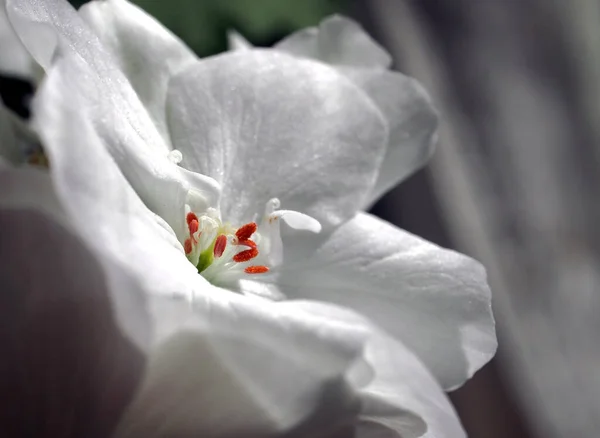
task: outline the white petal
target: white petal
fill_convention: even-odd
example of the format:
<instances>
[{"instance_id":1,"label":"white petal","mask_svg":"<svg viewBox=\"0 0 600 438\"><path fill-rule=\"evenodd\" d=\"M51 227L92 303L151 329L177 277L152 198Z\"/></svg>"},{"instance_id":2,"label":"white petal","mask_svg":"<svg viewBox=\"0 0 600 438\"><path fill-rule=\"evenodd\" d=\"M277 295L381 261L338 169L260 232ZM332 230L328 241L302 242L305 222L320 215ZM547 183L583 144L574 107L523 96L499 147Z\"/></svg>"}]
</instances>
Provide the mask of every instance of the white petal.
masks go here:
<instances>
[{"instance_id":1,"label":"white petal","mask_svg":"<svg viewBox=\"0 0 600 438\"><path fill-rule=\"evenodd\" d=\"M387 130L379 113L362 93L341 75L330 68L312 61L298 59L270 51L251 50L231 53L204 60L173 78L169 90L168 113L174 146L183 152L182 166L213 177L223 185L222 212L226 220L240 223L250 220L270 198L278 197L286 209L300 211L317 219L325 228L349 218L364 203L375 178L374 172L379 168L387 139Z\"/></svg>"},{"instance_id":2,"label":"white petal","mask_svg":"<svg viewBox=\"0 0 600 438\"><path fill-rule=\"evenodd\" d=\"M433 152L436 138L437 116L432 106L428 95L418 82L399 73L386 70L390 63L389 55L357 24L346 18L337 16L324 20L318 28L307 29L292 35L276 45L274 48L297 56L320 60L336 67L365 92L370 97L386 119L390 131L388 147L376 184L364 207L370 206L383 194L425 164Z\"/></svg>"},{"instance_id":3,"label":"white petal","mask_svg":"<svg viewBox=\"0 0 600 438\"><path fill-rule=\"evenodd\" d=\"M34 70L34 65L33 60L13 30L8 20L5 7L5 0L0 0L0 72L6 74L24 78L33 78Z\"/></svg>"},{"instance_id":4,"label":"white petal","mask_svg":"<svg viewBox=\"0 0 600 438\"><path fill-rule=\"evenodd\" d=\"M421 437L427 430L426 437L464 438L465 434L454 410L442 389L424 365L405 345L383 333L360 315L346 309L335 306L301 301L292 304L306 311L333 320L342 321L364 329L370 332L365 355L366 360L374 372L374 378L359 391L362 407L358 420L354 426L356 436L367 438L383 436L388 437Z\"/></svg>"},{"instance_id":5,"label":"white petal","mask_svg":"<svg viewBox=\"0 0 600 438\"><path fill-rule=\"evenodd\" d=\"M490 301L490 294L483 267L475 261L453 251L443 249L372 216L360 213L353 219L339 228L315 250L305 252L301 257L293 254L298 242L286 242L284 258L288 263L282 265L277 282L281 291L289 298L307 298L339 304L354 309L369 318L416 353L447 390L460 385L492 357L496 349L496 339Z\"/></svg>"},{"instance_id":6,"label":"white petal","mask_svg":"<svg viewBox=\"0 0 600 438\"><path fill-rule=\"evenodd\" d=\"M229 30L227 34L229 50L248 50L253 48L252 44L245 39L241 34L233 30Z\"/></svg>"},{"instance_id":7,"label":"white petal","mask_svg":"<svg viewBox=\"0 0 600 438\"><path fill-rule=\"evenodd\" d=\"M172 324L178 332L163 344L151 362L143 388L121 424L117 437L196 436L226 437L239 436L264 436L286 431L300 424L309 423L323 408L342 417L354 414L348 405L352 405L355 395L354 389L347 386L345 375L357 366L363 380L366 372L355 359L354 337L364 335L349 324L328 322L325 318L312 316L293 306L269 304L263 310L269 314L250 310L254 301L246 299L232 304L236 317L234 326L222 324L219 320L223 309L216 305L209 314L196 313L191 308L187 313L174 302L156 302L153 308L160 313L164 324ZM316 333L325 340L335 338L348 348L342 356L338 347L334 352L326 343L314 342Z\"/></svg>"},{"instance_id":8,"label":"white petal","mask_svg":"<svg viewBox=\"0 0 600 438\"><path fill-rule=\"evenodd\" d=\"M168 82L171 76L197 60L196 56L182 41L140 8L125 0L89 1L78 12L97 34L105 49L110 53L120 69L126 76L149 113L153 121L167 143L169 143L169 135L166 123L165 103Z\"/></svg>"},{"instance_id":9,"label":"white petal","mask_svg":"<svg viewBox=\"0 0 600 438\"><path fill-rule=\"evenodd\" d=\"M0 405L4 413L0 420L0 429L19 436L33 433L48 436L89 436L91 430L95 436L109 436L139 383L144 361L137 348L123 336L114 319L115 285L107 282L104 266L81 240L64 226L64 216L51 189L52 185L48 175L36 169L0 170L0 227L2 234L0 241L0 317L2 324L0 335L0 387ZM122 282L119 295L132 296L137 293ZM144 313L141 304L137 313Z\"/></svg>"},{"instance_id":10,"label":"white petal","mask_svg":"<svg viewBox=\"0 0 600 438\"><path fill-rule=\"evenodd\" d=\"M427 93L417 81L396 72L384 71L373 69L347 69L343 72L371 98L387 120L390 132L388 147L375 185L364 207L368 207L384 194L424 165L432 155L437 139L436 131L438 123L437 114Z\"/></svg>"},{"instance_id":11,"label":"white petal","mask_svg":"<svg viewBox=\"0 0 600 438\"><path fill-rule=\"evenodd\" d=\"M391 56L365 32L358 23L345 17L335 15L321 22L318 28L308 28L292 34L277 44L274 48L297 56L310 58L322 61L326 63L338 66L359 67L373 68L378 67L384 69L389 67L391 63Z\"/></svg>"}]
</instances>

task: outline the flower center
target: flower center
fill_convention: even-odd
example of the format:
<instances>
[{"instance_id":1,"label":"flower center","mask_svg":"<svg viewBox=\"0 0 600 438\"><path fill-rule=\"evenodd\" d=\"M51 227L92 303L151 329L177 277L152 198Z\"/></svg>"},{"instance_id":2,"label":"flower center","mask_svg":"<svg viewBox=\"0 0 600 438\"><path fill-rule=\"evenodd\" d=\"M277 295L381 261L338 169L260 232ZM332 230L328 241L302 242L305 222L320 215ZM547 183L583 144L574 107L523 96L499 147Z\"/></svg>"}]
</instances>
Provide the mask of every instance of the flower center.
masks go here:
<instances>
[{"instance_id":1,"label":"flower center","mask_svg":"<svg viewBox=\"0 0 600 438\"><path fill-rule=\"evenodd\" d=\"M281 264L283 257L283 247L280 234L280 218L291 228L307 230L317 233L321 230L320 222L311 217L292 210L278 210L280 202L275 198L267 202L264 215L259 223L252 221L237 227L221 220L220 211L211 207L202 212L192 212L189 206L186 214L187 236L184 242L184 251L189 261L197 267L199 273L212 283L223 285L250 276L268 273L272 267Z\"/></svg>"}]
</instances>

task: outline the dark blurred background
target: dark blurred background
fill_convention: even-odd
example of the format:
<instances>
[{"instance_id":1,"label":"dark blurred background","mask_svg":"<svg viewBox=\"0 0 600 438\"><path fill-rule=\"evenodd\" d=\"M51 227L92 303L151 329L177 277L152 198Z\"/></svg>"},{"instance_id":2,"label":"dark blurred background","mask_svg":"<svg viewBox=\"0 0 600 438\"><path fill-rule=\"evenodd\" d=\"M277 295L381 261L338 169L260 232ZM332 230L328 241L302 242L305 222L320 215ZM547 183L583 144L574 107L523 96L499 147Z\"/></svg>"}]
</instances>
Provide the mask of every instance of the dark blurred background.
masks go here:
<instances>
[{"instance_id":1,"label":"dark blurred background","mask_svg":"<svg viewBox=\"0 0 600 438\"><path fill-rule=\"evenodd\" d=\"M596 336L600 330L600 239L599 226L600 144L600 0L136 0L138 4L161 21L203 57L227 49L226 30L235 29L255 45L268 46L297 29L318 24L323 17L337 12L356 18L394 57L396 69L420 80L430 92L443 117L438 148L431 163L386 196L372 209L375 214L442 246L454 248L481 260L488 270L493 292L500 346L497 357L464 386L450 395L471 438L548 438L597 437L600 426L600 350ZM26 115L28 107L22 97L31 92L31 85L15 77L1 76L0 91L4 102Z\"/></svg>"}]
</instances>

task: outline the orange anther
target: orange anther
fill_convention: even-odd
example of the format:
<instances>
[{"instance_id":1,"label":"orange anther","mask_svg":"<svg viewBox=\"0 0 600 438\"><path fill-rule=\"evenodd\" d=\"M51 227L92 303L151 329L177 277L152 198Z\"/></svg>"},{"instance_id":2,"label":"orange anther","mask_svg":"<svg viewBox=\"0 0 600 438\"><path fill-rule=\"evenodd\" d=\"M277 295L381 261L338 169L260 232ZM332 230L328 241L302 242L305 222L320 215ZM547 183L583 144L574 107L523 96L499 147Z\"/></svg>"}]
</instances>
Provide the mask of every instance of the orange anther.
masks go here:
<instances>
[{"instance_id":1,"label":"orange anther","mask_svg":"<svg viewBox=\"0 0 600 438\"><path fill-rule=\"evenodd\" d=\"M213 251L214 257L218 258L221 257L226 247L227 241L227 240L226 236L221 234L216 239Z\"/></svg>"},{"instance_id":2,"label":"orange anther","mask_svg":"<svg viewBox=\"0 0 600 438\"><path fill-rule=\"evenodd\" d=\"M236 232L236 236L239 242L248 240L257 229L257 224L253 222L249 222L251 223L246 224L239 228Z\"/></svg>"},{"instance_id":3,"label":"orange anther","mask_svg":"<svg viewBox=\"0 0 600 438\"><path fill-rule=\"evenodd\" d=\"M198 220L194 219L192 219L189 223L188 221L188 226L190 234L192 235L198 231L199 227L199 225Z\"/></svg>"},{"instance_id":4,"label":"orange anther","mask_svg":"<svg viewBox=\"0 0 600 438\"><path fill-rule=\"evenodd\" d=\"M196 220L194 221L198 221L198 217L193 212L189 212L186 216L186 223L189 225L191 221Z\"/></svg>"},{"instance_id":5,"label":"orange anther","mask_svg":"<svg viewBox=\"0 0 600 438\"><path fill-rule=\"evenodd\" d=\"M237 262L238 263L245 262L254 258L258 255L259 251L255 248L250 248L250 249L242 251L233 256L233 261Z\"/></svg>"},{"instance_id":6,"label":"orange anther","mask_svg":"<svg viewBox=\"0 0 600 438\"><path fill-rule=\"evenodd\" d=\"M192 246L192 242L190 238L189 238L185 240L184 245L184 250L186 255L191 253L193 248Z\"/></svg>"},{"instance_id":7,"label":"orange anther","mask_svg":"<svg viewBox=\"0 0 600 438\"><path fill-rule=\"evenodd\" d=\"M252 248L257 248L257 246L255 242L251 240L245 240L243 241L238 241L238 245L243 245Z\"/></svg>"},{"instance_id":8,"label":"orange anther","mask_svg":"<svg viewBox=\"0 0 600 438\"><path fill-rule=\"evenodd\" d=\"M269 271L269 268L265 266L248 266L250 267L246 267L244 271L249 274L258 274L265 273Z\"/></svg>"}]
</instances>

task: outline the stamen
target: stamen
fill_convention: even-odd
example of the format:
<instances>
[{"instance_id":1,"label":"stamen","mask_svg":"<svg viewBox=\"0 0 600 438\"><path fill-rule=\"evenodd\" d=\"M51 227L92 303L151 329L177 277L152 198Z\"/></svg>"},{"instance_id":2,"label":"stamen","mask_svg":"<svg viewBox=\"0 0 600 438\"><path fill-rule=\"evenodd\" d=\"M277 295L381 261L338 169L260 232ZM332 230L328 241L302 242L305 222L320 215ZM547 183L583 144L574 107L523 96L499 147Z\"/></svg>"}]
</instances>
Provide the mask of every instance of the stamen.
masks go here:
<instances>
[{"instance_id":1,"label":"stamen","mask_svg":"<svg viewBox=\"0 0 600 438\"><path fill-rule=\"evenodd\" d=\"M192 235L197 232L199 228L199 224L198 220L192 219L188 224L189 231L191 235Z\"/></svg>"},{"instance_id":2,"label":"stamen","mask_svg":"<svg viewBox=\"0 0 600 438\"><path fill-rule=\"evenodd\" d=\"M245 262L254 258L259 254L259 251L255 248L250 248L250 249L242 251L233 256L233 261L240 263Z\"/></svg>"},{"instance_id":3,"label":"stamen","mask_svg":"<svg viewBox=\"0 0 600 438\"><path fill-rule=\"evenodd\" d=\"M257 229L257 225L255 222L251 222L247 224L246 224L239 228L236 232L236 236L239 242L240 241L247 241Z\"/></svg>"},{"instance_id":4,"label":"stamen","mask_svg":"<svg viewBox=\"0 0 600 438\"><path fill-rule=\"evenodd\" d=\"M252 240L243 240L245 241L240 241L236 244L246 246L252 248L257 248L257 244Z\"/></svg>"},{"instance_id":5,"label":"stamen","mask_svg":"<svg viewBox=\"0 0 600 438\"><path fill-rule=\"evenodd\" d=\"M186 216L186 223L189 225L191 221L196 220L194 221L198 221L198 217L193 212L189 212Z\"/></svg>"},{"instance_id":6,"label":"stamen","mask_svg":"<svg viewBox=\"0 0 600 438\"><path fill-rule=\"evenodd\" d=\"M254 265L256 266L249 266L244 269L245 273L250 274L258 274L265 273L269 271L269 268L265 266L260 266Z\"/></svg>"},{"instance_id":7,"label":"stamen","mask_svg":"<svg viewBox=\"0 0 600 438\"><path fill-rule=\"evenodd\" d=\"M184 247L185 253L186 255L191 253L193 248L192 246L192 242L191 238L187 238L184 243Z\"/></svg>"},{"instance_id":8,"label":"stamen","mask_svg":"<svg viewBox=\"0 0 600 438\"><path fill-rule=\"evenodd\" d=\"M216 238L214 247L213 251L214 257L219 258L220 258L225 250L227 242L227 239L225 235L221 234Z\"/></svg>"}]
</instances>

